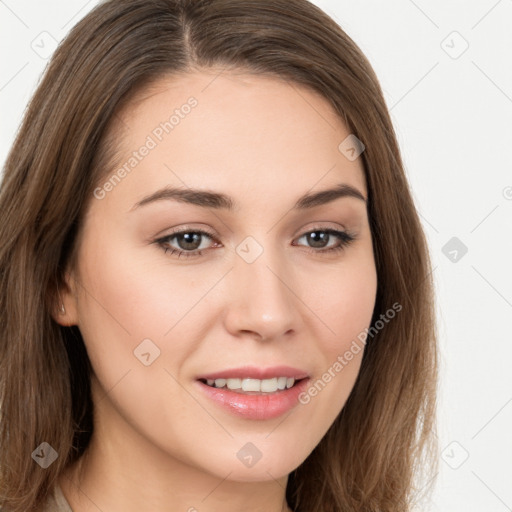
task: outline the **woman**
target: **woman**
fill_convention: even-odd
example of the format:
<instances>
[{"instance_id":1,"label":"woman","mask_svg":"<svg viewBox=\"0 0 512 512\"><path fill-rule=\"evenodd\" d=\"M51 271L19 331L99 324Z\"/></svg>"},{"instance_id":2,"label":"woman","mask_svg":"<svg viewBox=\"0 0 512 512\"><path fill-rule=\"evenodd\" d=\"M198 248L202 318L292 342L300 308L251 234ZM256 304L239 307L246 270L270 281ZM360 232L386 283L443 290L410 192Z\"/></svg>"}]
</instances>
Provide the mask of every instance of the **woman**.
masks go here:
<instances>
[{"instance_id":1,"label":"woman","mask_svg":"<svg viewBox=\"0 0 512 512\"><path fill-rule=\"evenodd\" d=\"M436 344L432 284L427 246L404 173L397 142L377 78L360 50L335 22L306 0L118 0L101 3L73 29L56 52L30 105L5 167L1 191L1 356L0 491L2 510L212 511L408 511L422 490L420 477L432 467L436 372Z\"/></svg>"}]
</instances>

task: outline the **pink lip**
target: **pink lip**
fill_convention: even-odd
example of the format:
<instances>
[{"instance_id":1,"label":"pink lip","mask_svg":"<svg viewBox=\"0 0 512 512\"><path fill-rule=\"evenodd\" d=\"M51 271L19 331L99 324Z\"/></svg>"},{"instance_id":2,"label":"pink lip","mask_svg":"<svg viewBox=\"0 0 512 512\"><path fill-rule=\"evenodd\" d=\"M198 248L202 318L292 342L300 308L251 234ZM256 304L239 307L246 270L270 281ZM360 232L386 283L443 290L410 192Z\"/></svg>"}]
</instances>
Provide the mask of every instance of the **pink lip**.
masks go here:
<instances>
[{"instance_id":1,"label":"pink lip","mask_svg":"<svg viewBox=\"0 0 512 512\"><path fill-rule=\"evenodd\" d=\"M277 377L284 377L293 378L297 380L308 377L308 373L299 369L287 366L277 366L266 368L260 368L252 366L246 366L230 369L228 369L212 373L199 376L198 379L208 379L212 380L224 378L249 378L260 379L260 380Z\"/></svg>"},{"instance_id":2,"label":"pink lip","mask_svg":"<svg viewBox=\"0 0 512 512\"><path fill-rule=\"evenodd\" d=\"M201 381L195 381L201 392L218 405L228 411L245 419L258 420L265 420L275 418L280 416L294 407L299 403L299 396L306 388L310 379L305 378L295 384L293 387L272 393L250 394L244 394L224 388L221 389L209 386Z\"/></svg>"}]
</instances>

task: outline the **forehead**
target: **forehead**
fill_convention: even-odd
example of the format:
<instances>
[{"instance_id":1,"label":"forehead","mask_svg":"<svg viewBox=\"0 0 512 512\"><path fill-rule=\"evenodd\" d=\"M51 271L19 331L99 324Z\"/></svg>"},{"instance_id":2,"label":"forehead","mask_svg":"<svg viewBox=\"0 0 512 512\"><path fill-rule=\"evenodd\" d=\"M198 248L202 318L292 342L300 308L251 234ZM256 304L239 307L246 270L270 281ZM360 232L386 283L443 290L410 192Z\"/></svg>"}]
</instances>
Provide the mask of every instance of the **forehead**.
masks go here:
<instances>
[{"instance_id":1,"label":"forehead","mask_svg":"<svg viewBox=\"0 0 512 512\"><path fill-rule=\"evenodd\" d=\"M118 148L116 161L111 173L124 166L126 176L111 195L123 196L127 205L165 185L222 190L236 198L239 193L262 200L277 193L282 196L298 197L311 188L322 188L342 182L356 186L365 193L366 189L361 158L350 161L338 147L351 134L325 98L299 85L272 77L239 72L210 69L162 78L139 92L118 114L116 144Z\"/></svg>"}]
</instances>

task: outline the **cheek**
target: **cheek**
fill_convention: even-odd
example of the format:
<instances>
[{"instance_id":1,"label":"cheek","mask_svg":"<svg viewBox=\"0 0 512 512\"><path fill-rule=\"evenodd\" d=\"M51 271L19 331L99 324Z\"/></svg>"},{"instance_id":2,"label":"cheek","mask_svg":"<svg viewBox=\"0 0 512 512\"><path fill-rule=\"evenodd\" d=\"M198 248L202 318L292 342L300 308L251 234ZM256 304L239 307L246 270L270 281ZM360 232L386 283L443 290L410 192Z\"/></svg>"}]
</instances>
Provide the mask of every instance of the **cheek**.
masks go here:
<instances>
[{"instance_id":1,"label":"cheek","mask_svg":"<svg viewBox=\"0 0 512 512\"><path fill-rule=\"evenodd\" d=\"M324 327L317 331L317 346L322 364L316 368L315 376L299 400L302 407L308 408L311 418L311 444L315 441L314 436L321 432L325 433L343 407L354 385L359 372L364 350L364 335L370 324L374 308L377 288L377 277L373 259L367 256L372 253L366 252L335 271L331 269L328 277L317 276L318 287L311 287L307 295L308 305L317 315Z\"/></svg>"},{"instance_id":2,"label":"cheek","mask_svg":"<svg viewBox=\"0 0 512 512\"><path fill-rule=\"evenodd\" d=\"M151 266L135 260L133 250L115 250L122 246L119 242L102 236L100 231L97 236L91 236L85 241L80 259L80 269L79 326L93 367L105 388L109 388L123 375L129 370L143 365L136 358L134 351L145 340L149 339L157 348L153 350L153 355L163 350L164 335L176 322L175 316L181 313L185 306L178 296L174 301L168 283L164 282L161 275L157 277Z\"/></svg>"},{"instance_id":3,"label":"cheek","mask_svg":"<svg viewBox=\"0 0 512 512\"><path fill-rule=\"evenodd\" d=\"M80 274L83 281L82 294L80 302L80 316L85 328L95 328L99 326L102 332L108 331L113 342L116 337L122 340L130 339L131 343L147 338L162 339L182 319L204 293L208 283L192 279L190 273L177 271L162 263L163 259L156 247L138 251L125 243L124 250L116 251L117 247L123 247L122 242L99 237L90 237L84 245L86 249L81 256Z\"/></svg>"},{"instance_id":4,"label":"cheek","mask_svg":"<svg viewBox=\"0 0 512 512\"><path fill-rule=\"evenodd\" d=\"M338 351L344 349L347 342L360 334L362 330L369 326L374 308L376 287L370 283L364 284L361 279L356 279L352 276L348 276L340 288L331 287L328 292L331 296L326 299L326 316L329 320L332 329L335 333L334 338L334 342L327 345L328 349ZM327 342L331 341L331 338L327 338Z\"/></svg>"},{"instance_id":5,"label":"cheek","mask_svg":"<svg viewBox=\"0 0 512 512\"><path fill-rule=\"evenodd\" d=\"M377 275L371 251L367 251L358 253L335 268L328 269L322 274L317 274L318 287L311 286L304 291L305 300L325 326L324 332L328 335L318 336L322 351L331 363L341 353L348 349L352 341L369 326L375 305L377 286Z\"/></svg>"}]
</instances>

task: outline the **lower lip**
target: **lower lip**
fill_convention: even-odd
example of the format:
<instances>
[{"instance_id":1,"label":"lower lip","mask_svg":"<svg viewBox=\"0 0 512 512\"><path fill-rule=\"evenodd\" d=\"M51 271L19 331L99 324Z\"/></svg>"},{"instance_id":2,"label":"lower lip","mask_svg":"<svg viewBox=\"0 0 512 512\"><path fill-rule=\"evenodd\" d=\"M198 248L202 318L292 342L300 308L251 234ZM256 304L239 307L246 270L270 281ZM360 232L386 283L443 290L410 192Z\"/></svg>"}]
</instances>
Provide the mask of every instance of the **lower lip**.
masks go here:
<instances>
[{"instance_id":1,"label":"lower lip","mask_svg":"<svg viewBox=\"0 0 512 512\"><path fill-rule=\"evenodd\" d=\"M225 388L221 389L212 387L200 381L196 381L203 393L217 404L231 412L246 419L257 420L265 420L279 417L294 407L299 403L298 398L301 393L306 389L309 378L305 378L300 381L291 388L267 394L248 394L238 393Z\"/></svg>"}]
</instances>

